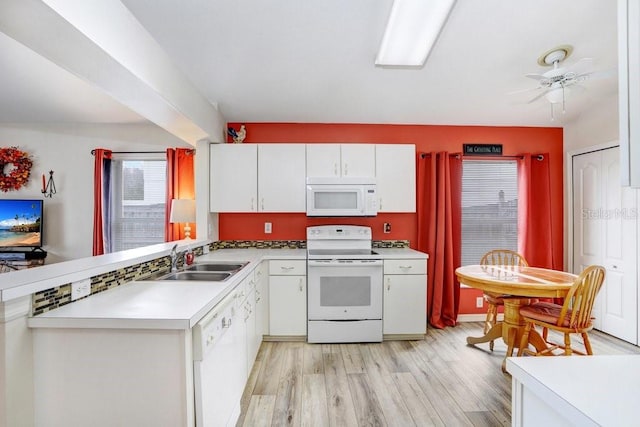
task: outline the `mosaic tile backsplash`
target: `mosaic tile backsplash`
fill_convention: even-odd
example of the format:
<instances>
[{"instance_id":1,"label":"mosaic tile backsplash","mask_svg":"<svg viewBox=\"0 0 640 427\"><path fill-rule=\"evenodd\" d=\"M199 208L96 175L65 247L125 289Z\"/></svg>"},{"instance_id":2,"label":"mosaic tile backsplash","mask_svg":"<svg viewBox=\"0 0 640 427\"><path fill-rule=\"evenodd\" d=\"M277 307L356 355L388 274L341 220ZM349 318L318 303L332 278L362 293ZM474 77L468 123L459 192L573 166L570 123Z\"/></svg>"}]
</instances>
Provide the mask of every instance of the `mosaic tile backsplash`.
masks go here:
<instances>
[{"instance_id":1,"label":"mosaic tile backsplash","mask_svg":"<svg viewBox=\"0 0 640 427\"><path fill-rule=\"evenodd\" d=\"M150 276L170 272L170 257L165 256L147 262L134 265L96 276L91 278L91 295L137 280L145 279ZM71 283L63 285L32 294L32 315L37 315L73 302L71 298ZM275 241L216 241L209 245L209 250L250 248L257 249L306 249L306 241L301 240ZM409 248L409 241L403 240L394 240L392 241L373 241L372 245L376 248ZM193 248L196 257L203 255L203 247ZM184 251L178 255L178 268L182 267Z\"/></svg>"}]
</instances>

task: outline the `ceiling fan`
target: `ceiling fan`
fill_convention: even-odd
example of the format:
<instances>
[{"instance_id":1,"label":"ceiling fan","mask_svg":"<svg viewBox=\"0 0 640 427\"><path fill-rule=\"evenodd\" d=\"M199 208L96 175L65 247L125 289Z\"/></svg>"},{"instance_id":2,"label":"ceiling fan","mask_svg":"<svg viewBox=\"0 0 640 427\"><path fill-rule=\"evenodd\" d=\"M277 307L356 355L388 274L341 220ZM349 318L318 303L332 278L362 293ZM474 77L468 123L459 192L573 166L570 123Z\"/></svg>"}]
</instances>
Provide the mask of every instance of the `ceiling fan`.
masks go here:
<instances>
[{"instance_id":1,"label":"ceiling fan","mask_svg":"<svg viewBox=\"0 0 640 427\"><path fill-rule=\"evenodd\" d=\"M561 45L542 54L538 59L538 64L542 66L551 67L551 69L541 74L533 73L527 74L524 76L538 81L538 86L534 88L513 92L514 93L532 91L537 91L541 92L531 99L526 103L532 103L544 97L550 103L551 109L551 120L555 121L554 112L554 104L561 104L563 114L565 111L565 101L569 94L569 88L573 86L573 90L579 87L578 84L589 79L602 78L606 77L611 73L605 72L586 71L590 68L593 61L591 58L583 58L570 66L562 67L560 65L571 53L573 49L571 45Z\"/></svg>"}]
</instances>

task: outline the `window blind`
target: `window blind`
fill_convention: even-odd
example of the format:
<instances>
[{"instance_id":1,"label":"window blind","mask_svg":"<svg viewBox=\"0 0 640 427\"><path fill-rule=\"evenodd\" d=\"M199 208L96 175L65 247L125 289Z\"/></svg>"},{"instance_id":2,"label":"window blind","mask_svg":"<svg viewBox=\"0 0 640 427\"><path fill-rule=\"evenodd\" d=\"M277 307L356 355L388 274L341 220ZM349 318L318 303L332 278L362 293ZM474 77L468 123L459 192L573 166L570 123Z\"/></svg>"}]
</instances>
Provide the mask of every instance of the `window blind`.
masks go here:
<instances>
[{"instance_id":1,"label":"window blind","mask_svg":"<svg viewBox=\"0 0 640 427\"><path fill-rule=\"evenodd\" d=\"M135 248L164 242L164 231L166 188L166 160L132 159L115 160L112 164L113 191L112 196L112 234L113 250L117 251Z\"/></svg>"},{"instance_id":2,"label":"window blind","mask_svg":"<svg viewBox=\"0 0 640 427\"><path fill-rule=\"evenodd\" d=\"M509 249L517 251L517 207L518 203L517 172L517 164L515 160L463 160L462 193L462 265L478 264L482 256L488 251L494 249Z\"/></svg>"}]
</instances>

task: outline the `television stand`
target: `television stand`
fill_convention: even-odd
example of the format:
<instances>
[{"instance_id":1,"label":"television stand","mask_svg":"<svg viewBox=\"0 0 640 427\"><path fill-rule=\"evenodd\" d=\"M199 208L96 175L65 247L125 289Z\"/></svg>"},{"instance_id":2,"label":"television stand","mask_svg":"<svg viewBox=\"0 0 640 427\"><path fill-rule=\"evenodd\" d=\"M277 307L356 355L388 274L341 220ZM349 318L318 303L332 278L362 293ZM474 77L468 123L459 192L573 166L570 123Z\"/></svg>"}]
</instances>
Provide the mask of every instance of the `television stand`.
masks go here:
<instances>
[{"instance_id":1,"label":"television stand","mask_svg":"<svg viewBox=\"0 0 640 427\"><path fill-rule=\"evenodd\" d=\"M0 249L0 273L10 272L16 270L20 270L44 265L47 252L39 248L22 248L20 249Z\"/></svg>"},{"instance_id":2,"label":"television stand","mask_svg":"<svg viewBox=\"0 0 640 427\"><path fill-rule=\"evenodd\" d=\"M10 261L11 260L30 260L45 259L47 255L46 251L39 247L33 247L35 248L15 249L0 249L0 260Z\"/></svg>"}]
</instances>

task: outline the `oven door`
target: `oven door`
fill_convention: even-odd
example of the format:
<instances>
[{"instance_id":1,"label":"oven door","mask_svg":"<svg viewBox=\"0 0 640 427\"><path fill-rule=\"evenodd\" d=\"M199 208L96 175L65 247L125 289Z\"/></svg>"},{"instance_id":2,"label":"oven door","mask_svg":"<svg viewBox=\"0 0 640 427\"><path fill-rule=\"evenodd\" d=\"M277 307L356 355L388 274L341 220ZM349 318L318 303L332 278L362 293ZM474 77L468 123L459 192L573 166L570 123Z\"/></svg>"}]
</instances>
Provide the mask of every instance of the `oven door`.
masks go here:
<instances>
[{"instance_id":1,"label":"oven door","mask_svg":"<svg viewBox=\"0 0 640 427\"><path fill-rule=\"evenodd\" d=\"M355 320L382 319L382 304L383 290L382 286L383 264L381 260L308 260L308 320Z\"/></svg>"}]
</instances>

